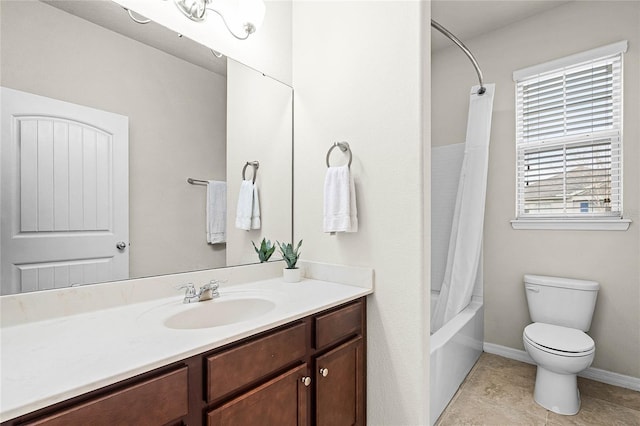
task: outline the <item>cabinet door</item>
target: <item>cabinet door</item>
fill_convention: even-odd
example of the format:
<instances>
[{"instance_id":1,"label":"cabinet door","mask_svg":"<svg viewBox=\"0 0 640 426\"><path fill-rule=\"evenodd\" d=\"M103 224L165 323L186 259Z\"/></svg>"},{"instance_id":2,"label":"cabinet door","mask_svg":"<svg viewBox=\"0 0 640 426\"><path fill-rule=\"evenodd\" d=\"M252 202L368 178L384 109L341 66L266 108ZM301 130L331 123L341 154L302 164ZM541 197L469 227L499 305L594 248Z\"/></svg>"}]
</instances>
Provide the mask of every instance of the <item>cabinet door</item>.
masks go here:
<instances>
[{"instance_id":1,"label":"cabinet door","mask_svg":"<svg viewBox=\"0 0 640 426\"><path fill-rule=\"evenodd\" d=\"M364 395L364 376L363 339L359 337L344 344L323 355L316 358L315 368L316 398L316 426L336 426L363 425L365 416L364 409L365 400Z\"/></svg>"},{"instance_id":2,"label":"cabinet door","mask_svg":"<svg viewBox=\"0 0 640 426\"><path fill-rule=\"evenodd\" d=\"M209 412L208 417L208 426L263 426L267 425L288 426L307 426L308 380L306 385L302 379L306 376L307 366L305 364L291 370L219 407Z\"/></svg>"}]
</instances>

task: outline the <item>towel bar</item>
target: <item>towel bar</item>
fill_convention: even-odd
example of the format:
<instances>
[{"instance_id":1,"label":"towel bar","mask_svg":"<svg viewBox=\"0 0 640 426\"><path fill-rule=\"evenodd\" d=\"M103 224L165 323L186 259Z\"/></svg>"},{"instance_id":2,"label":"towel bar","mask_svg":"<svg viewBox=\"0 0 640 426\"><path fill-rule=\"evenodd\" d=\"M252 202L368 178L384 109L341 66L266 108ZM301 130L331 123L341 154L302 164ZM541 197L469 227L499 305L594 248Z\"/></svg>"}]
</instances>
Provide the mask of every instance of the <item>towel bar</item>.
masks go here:
<instances>
[{"instance_id":1,"label":"towel bar","mask_svg":"<svg viewBox=\"0 0 640 426\"><path fill-rule=\"evenodd\" d=\"M242 172L242 176L243 180L246 180L245 175L246 169L250 164L253 168L253 178L252 180L255 185L256 175L257 177L257 171L259 167L259 161L252 161L250 162L246 162L246 163L243 168Z\"/></svg>"},{"instance_id":2,"label":"towel bar","mask_svg":"<svg viewBox=\"0 0 640 426\"><path fill-rule=\"evenodd\" d=\"M188 179L187 177L187 182L190 184L204 184L204 185L208 184L208 181L205 180L195 179L189 177Z\"/></svg>"},{"instance_id":3,"label":"towel bar","mask_svg":"<svg viewBox=\"0 0 640 426\"><path fill-rule=\"evenodd\" d=\"M348 143L349 142L335 142L328 151L326 157L326 161L327 167L331 167L329 161L330 155L333 149L337 147L343 152L347 152L348 150L349 156L348 167L350 168L352 161L352 152Z\"/></svg>"}]
</instances>

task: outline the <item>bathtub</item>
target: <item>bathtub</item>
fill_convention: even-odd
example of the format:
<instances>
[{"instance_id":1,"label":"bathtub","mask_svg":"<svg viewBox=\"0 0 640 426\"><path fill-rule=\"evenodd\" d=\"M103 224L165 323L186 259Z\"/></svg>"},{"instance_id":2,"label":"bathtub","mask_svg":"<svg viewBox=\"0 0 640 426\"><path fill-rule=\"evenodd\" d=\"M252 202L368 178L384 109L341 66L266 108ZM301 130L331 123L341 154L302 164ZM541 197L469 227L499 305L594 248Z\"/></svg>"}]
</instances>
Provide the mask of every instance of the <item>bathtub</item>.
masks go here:
<instances>
[{"instance_id":1,"label":"bathtub","mask_svg":"<svg viewBox=\"0 0 640 426\"><path fill-rule=\"evenodd\" d=\"M430 424L433 425L444 410L471 369L481 355L484 337L483 312L483 305L482 298L474 296L470 304L460 313L441 328L431 335L430 342ZM433 311L439 292L431 292L431 310Z\"/></svg>"}]
</instances>

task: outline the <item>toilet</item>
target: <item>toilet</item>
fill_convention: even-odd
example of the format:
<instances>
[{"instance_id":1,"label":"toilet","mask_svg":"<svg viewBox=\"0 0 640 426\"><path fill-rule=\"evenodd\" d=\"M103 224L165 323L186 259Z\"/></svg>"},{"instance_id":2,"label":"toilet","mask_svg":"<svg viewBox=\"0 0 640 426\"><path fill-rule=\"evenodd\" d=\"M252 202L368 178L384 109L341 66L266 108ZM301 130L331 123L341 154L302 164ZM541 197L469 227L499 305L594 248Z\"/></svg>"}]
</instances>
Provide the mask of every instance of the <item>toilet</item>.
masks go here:
<instances>
[{"instance_id":1,"label":"toilet","mask_svg":"<svg viewBox=\"0 0 640 426\"><path fill-rule=\"evenodd\" d=\"M534 396L535 401L544 408L562 415L576 415L580 408L580 397L577 385L577 374L591 365L595 352L595 344L592 338L585 333L590 327L599 288L598 282L564 278L534 275L524 275L525 290L530 316L533 323L524 328L523 341L526 351L536 364L537 368Z\"/></svg>"}]
</instances>

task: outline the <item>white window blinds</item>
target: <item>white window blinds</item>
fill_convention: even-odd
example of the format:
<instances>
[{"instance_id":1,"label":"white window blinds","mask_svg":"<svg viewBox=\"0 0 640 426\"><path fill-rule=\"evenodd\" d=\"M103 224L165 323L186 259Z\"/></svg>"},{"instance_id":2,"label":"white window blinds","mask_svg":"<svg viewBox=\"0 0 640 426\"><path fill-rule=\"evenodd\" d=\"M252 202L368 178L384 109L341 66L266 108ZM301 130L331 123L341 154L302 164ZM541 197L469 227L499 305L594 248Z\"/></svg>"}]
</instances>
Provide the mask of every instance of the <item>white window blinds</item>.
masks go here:
<instances>
[{"instance_id":1,"label":"white window blinds","mask_svg":"<svg viewBox=\"0 0 640 426\"><path fill-rule=\"evenodd\" d=\"M607 216L622 216L622 157L621 153L622 105L622 52L598 58L529 76L516 82L517 202L517 218L571 218Z\"/></svg>"}]
</instances>

